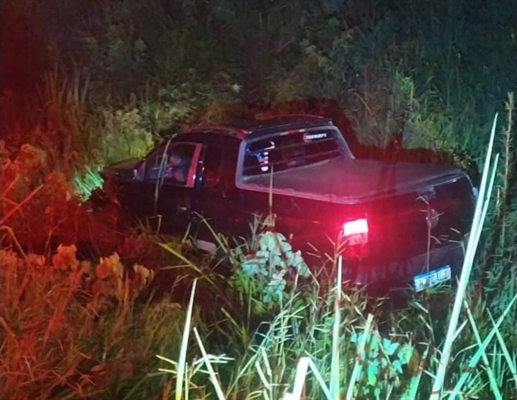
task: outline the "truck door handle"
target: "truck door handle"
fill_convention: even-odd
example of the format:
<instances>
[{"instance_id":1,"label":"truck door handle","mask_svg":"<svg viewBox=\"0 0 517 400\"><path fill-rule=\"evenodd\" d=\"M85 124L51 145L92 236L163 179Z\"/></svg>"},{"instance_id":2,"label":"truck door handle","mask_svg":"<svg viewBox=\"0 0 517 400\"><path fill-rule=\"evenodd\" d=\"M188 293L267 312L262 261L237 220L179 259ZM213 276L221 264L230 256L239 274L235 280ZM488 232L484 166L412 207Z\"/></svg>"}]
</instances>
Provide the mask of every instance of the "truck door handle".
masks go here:
<instances>
[{"instance_id":1,"label":"truck door handle","mask_svg":"<svg viewBox=\"0 0 517 400\"><path fill-rule=\"evenodd\" d=\"M184 213L188 211L189 209L190 208L186 205L177 205L176 210L179 212Z\"/></svg>"}]
</instances>

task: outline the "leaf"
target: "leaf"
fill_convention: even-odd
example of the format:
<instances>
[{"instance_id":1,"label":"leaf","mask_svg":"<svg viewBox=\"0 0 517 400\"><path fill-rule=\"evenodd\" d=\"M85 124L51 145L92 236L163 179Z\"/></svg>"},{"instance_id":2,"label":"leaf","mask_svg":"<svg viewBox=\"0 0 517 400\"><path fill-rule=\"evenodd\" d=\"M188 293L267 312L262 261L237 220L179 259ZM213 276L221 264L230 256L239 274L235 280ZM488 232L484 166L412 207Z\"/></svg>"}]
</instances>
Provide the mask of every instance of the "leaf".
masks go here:
<instances>
[{"instance_id":1,"label":"leaf","mask_svg":"<svg viewBox=\"0 0 517 400\"><path fill-rule=\"evenodd\" d=\"M368 384L372 386L376 386L379 370L378 365L376 361L370 363L367 369L368 383Z\"/></svg>"},{"instance_id":2,"label":"leaf","mask_svg":"<svg viewBox=\"0 0 517 400\"><path fill-rule=\"evenodd\" d=\"M373 358L377 356L378 355L379 347L379 340L377 335L373 335L370 342L369 347L369 356Z\"/></svg>"},{"instance_id":3,"label":"leaf","mask_svg":"<svg viewBox=\"0 0 517 400\"><path fill-rule=\"evenodd\" d=\"M90 369L90 372L98 372L103 371L105 370L107 366L106 363L102 363L94 366Z\"/></svg>"},{"instance_id":4,"label":"leaf","mask_svg":"<svg viewBox=\"0 0 517 400\"><path fill-rule=\"evenodd\" d=\"M393 368L399 373L401 374L403 373L402 366L401 362L398 360L394 360L392 364Z\"/></svg>"},{"instance_id":5,"label":"leaf","mask_svg":"<svg viewBox=\"0 0 517 400\"><path fill-rule=\"evenodd\" d=\"M408 364L411 360L415 351L411 346L407 345L403 347L400 355L399 358L403 360L404 364Z\"/></svg>"},{"instance_id":6,"label":"leaf","mask_svg":"<svg viewBox=\"0 0 517 400\"><path fill-rule=\"evenodd\" d=\"M392 342L384 338L383 343L384 341L383 346L388 356L392 356L396 352L399 347L399 343L395 342ZM386 343L387 341L387 345Z\"/></svg>"}]
</instances>

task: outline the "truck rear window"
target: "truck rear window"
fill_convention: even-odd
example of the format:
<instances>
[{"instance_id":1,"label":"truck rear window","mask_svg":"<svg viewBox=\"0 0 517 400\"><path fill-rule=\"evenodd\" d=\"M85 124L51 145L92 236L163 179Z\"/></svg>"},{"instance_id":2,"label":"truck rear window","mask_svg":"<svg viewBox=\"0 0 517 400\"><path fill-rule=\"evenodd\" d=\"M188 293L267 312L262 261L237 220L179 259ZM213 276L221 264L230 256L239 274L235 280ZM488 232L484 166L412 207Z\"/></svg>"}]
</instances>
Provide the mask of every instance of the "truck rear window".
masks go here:
<instances>
[{"instance_id":1,"label":"truck rear window","mask_svg":"<svg viewBox=\"0 0 517 400\"><path fill-rule=\"evenodd\" d=\"M272 137L251 141L247 144L245 153L243 169L243 176L250 176L269 173L272 171L277 172L293 168L297 168L330 159L343 156L343 151L335 131L327 129L328 130L314 130L303 132L299 132L282 134Z\"/></svg>"}]
</instances>

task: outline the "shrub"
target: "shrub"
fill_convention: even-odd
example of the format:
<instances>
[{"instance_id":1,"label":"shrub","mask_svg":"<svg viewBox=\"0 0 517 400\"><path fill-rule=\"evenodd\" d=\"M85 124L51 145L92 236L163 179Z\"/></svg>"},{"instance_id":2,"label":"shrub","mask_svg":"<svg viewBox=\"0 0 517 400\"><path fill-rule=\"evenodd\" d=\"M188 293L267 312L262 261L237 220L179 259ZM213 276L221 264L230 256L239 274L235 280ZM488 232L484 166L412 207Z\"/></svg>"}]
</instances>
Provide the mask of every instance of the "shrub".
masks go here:
<instances>
[{"instance_id":1,"label":"shrub","mask_svg":"<svg viewBox=\"0 0 517 400\"><path fill-rule=\"evenodd\" d=\"M99 398L118 398L138 391L143 380L148 379L146 374L158 367L158 363L149 362L156 352L175 348L175 338L183 316L180 306L166 302L146 304L137 301L140 292L148 286L153 277L152 271L137 263L129 269L122 265L117 254L104 258L96 265L76 258L76 247L72 246L60 246L51 259L31 253L20 255L8 250L1 250L0 289L2 293L0 301L0 321L2 336L0 364L2 397L12 399L82 398L92 396ZM159 394L162 388L148 384L140 396Z\"/></svg>"}]
</instances>

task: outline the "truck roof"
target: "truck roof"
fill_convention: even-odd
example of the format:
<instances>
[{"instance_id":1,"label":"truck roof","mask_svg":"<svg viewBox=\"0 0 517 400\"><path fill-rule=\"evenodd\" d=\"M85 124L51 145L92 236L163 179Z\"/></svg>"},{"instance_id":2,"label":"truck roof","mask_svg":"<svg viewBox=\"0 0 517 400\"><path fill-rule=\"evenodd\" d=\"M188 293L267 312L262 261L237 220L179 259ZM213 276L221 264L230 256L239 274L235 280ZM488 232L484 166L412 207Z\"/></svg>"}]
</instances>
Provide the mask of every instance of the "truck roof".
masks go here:
<instances>
[{"instance_id":1,"label":"truck roof","mask_svg":"<svg viewBox=\"0 0 517 400\"><path fill-rule=\"evenodd\" d=\"M203 133L212 132L236 137L242 140L246 138L255 138L269 135L269 134L307 128L332 125L332 120L324 117L309 115L289 115L264 119L252 120L247 120L217 125L209 125L194 127L189 129L184 133Z\"/></svg>"}]
</instances>

